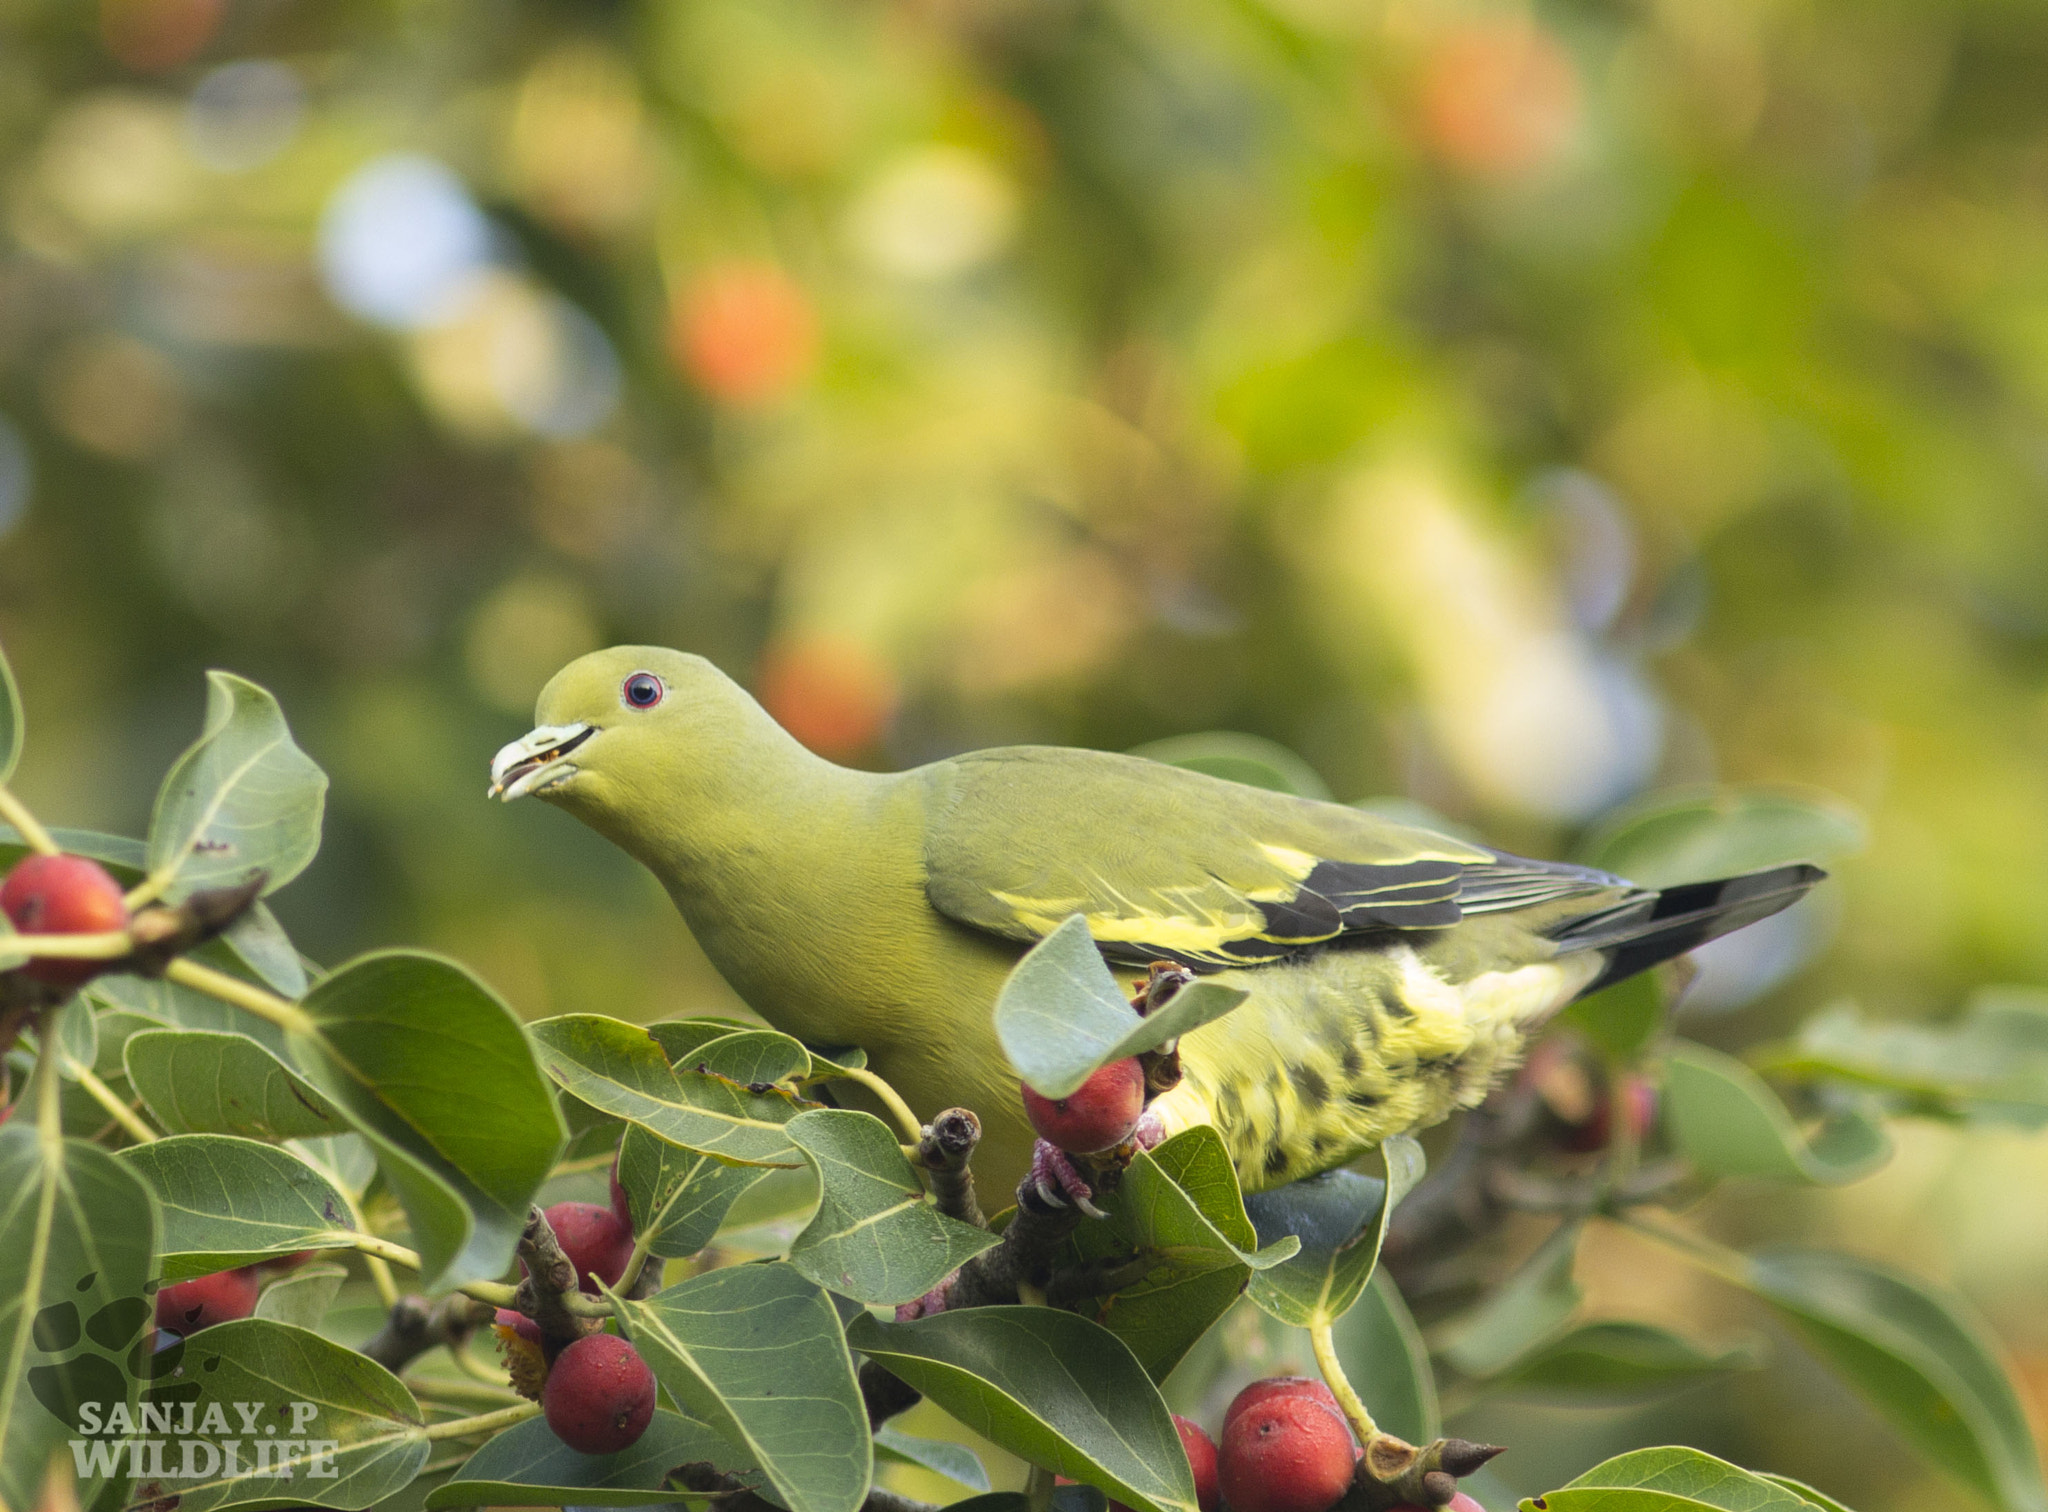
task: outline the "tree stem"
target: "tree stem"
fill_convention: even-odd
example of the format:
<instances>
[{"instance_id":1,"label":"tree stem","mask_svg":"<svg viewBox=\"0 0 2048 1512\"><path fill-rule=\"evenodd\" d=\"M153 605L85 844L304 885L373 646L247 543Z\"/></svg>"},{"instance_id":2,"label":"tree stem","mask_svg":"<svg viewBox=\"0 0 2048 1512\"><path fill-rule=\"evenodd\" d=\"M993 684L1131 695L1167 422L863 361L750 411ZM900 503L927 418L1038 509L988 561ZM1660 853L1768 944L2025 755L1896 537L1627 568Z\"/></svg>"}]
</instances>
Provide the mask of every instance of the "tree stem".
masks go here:
<instances>
[{"instance_id":1,"label":"tree stem","mask_svg":"<svg viewBox=\"0 0 2048 1512\"><path fill-rule=\"evenodd\" d=\"M896 1121L907 1143L914 1146L923 1138L924 1127L898 1093L885 1080L864 1068L836 1068L826 1080L850 1080L865 1088L881 1101Z\"/></svg>"},{"instance_id":2,"label":"tree stem","mask_svg":"<svg viewBox=\"0 0 2048 1512\"><path fill-rule=\"evenodd\" d=\"M495 1412L434 1424L427 1427L423 1436L430 1441L492 1434L538 1414L541 1409L537 1403L523 1402Z\"/></svg>"},{"instance_id":3,"label":"tree stem","mask_svg":"<svg viewBox=\"0 0 2048 1512\"><path fill-rule=\"evenodd\" d=\"M48 832L20 800L5 785L0 785L0 819L13 826L30 849L45 855L61 854L60 850Z\"/></svg>"},{"instance_id":4,"label":"tree stem","mask_svg":"<svg viewBox=\"0 0 2048 1512\"><path fill-rule=\"evenodd\" d=\"M1345 1416L1350 1419L1362 1442L1368 1444L1380 1434L1380 1430L1346 1375L1335 1351L1332 1322L1325 1320L1311 1326L1308 1330L1312 1347L1319 1368Z\"/></svg>"},{"instance_id":5,"label":"tree stem","mask_svg":"<svg viewBox=\"0 0 2048 1512\"><path fill-rule=\"evenodd\" d=\"M254 1014L289 1032L310 1034L316 1031L315 1022L301 1007L279 996L218 970L180 957L169 964L165 973L167 979L202 992Z\"/></svg>"},{"instance_id":6,"label":"tree stem","mask_svg":"<svg viewBox=\"0 0 2048 1512\"><path fill-rule=\"evenodd\" d=\"M65 1071L138 1143L152 1143L160 1137L101 1079L89 1068L66 1054L62 1058Z\"/></svg>"}]
</instances>

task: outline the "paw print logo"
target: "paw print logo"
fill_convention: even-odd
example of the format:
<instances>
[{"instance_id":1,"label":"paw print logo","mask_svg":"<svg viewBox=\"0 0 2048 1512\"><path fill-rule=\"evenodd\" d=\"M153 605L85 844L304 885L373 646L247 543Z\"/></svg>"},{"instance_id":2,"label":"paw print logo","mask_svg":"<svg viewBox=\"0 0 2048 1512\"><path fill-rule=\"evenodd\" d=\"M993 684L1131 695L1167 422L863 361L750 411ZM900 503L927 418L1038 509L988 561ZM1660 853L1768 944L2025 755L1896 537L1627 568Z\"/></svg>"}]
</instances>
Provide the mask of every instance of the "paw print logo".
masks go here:
<instances>
[{"instance_id":1,"label":"paw print logo","mask_svg":"<svg viewBox=\"0 0 2048 1512\"><path fill-rule=\"evenodd\" d=\"M182 1380L185 1341L154 1328L154 1295L159 1283L149 1282L142 1296L117 1296L85 1314L76 1299L48 1303L32 1319L31 1338L35 1351L47 1358L26 1370L26 1381L36 1401L69 1429L76 1430L82 1403L105 1405L129 1400L133 1383L141 1382L153 1402L195 1400L201 1392L197 1381ZM94 1271L77 1280L73 1291L90 1301L100 1279Z\"/></svg>"}]
</instances>

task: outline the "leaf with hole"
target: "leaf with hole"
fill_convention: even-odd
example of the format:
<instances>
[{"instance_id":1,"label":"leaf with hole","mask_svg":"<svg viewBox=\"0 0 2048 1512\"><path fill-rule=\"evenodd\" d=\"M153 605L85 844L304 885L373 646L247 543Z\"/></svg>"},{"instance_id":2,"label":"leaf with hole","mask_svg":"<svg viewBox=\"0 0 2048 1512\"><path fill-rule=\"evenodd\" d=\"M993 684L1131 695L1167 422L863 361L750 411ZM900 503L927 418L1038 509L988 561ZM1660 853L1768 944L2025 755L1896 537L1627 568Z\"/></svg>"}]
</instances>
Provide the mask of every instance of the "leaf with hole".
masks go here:
<instances>
[{"instance_id":1,"label":"leaf with hole","mask_svg":"<svg viewBox=\"0 0 2048 1512\"><path fill-rule=\"evenodd\" d=\"M1668 1052L1663 1108L1678 1149L1701 1171L1718 1176L1759 1178L1800 1183L1835 1185L1859 1179L1889 1159L1891 1143L1879 1120L1861 1106L1844 1109L1823 1120L1810 1136L1802 1133L1781 1101L1753 1071L1734 1058L1691 1042L1677 1041Z\"/></svg>"},{"instance_id":2,"label":"leaf with hole","mask_svg":"<svg viewBox=\"0 0 2048 1512\"><path fill-rule=\"evenodd\" d=\"M307 1249L353 1248L354 1219L349 1203L321 1174L289 1151L254 1140L221 1135L177 1135L123 1151L119 1159L155 1192L163 1216L162 1259L165 1280L177 1281Z\"/></svg>"},{"instance_id":3,"label":"leaf with hole","mask_svg":"<svg viewBox=\"0 0 2048 1512\"><path fill-rule=\"evenodd\" d=\"M199 889L239 884L258 868L268 873L265 893L281 888L303 870L318 851L327 777L295 743L281 711L269 692L231 673L209 671L206 715L200 738L174 763L159 792L150 825L146 864L151 874L175 877L165 896L175 901Z\"/></svg>"},{"instance_id":4,"label":"leaf with hole","mask_svg":"<svg viewBox=\"0 0 2048 1512\"><path fill-rule=\"evenodd\" d=\"M1422 1177L1424 1165L1420 1146L1404 1135L1384 1141L1380 1153L1388 1176L1384 1181L1341 1169L1247 1196L1245 1206L1261 1242L1271 1246L1290 1234L1299 1238L1300 1250L1292 1259L1253 1276L1248 1293L1256 1304L1281 1322L1308 1329L1339 1318L1354 1304L1372 1275L1393 1208Z\"/></svg>"},{"instance_id":5,"label":"leaf with hole","mask_svg":"<svg viewBox=\"0 0 2048 1512\"><path fill-rule=\"evenodd\" d=\"M518 1019L484 984L452 961L423 953L392 951L361 957L320 980L302 1003L308 1027L291 1035L292 1055L310 1081L375 1148L385 1179L407 1209L430 1288L498 1277L507 1267L534 1195L548 1176L567 1135L560 1112Z\"/></svg>"},{"instance_id":6,"label":"leaf with hole","mask_svg":"<svg viewBox=\"0 0 2048 1512\"><path fill-rule=\"evenodd\" d=\"M639 1125L669 1143L735 1164L762 1166L802 1164L804 1158L785 1132L788 1121L813 1106L782 1087L759 1091L722 1073L722 1062L708 1057L716 1040L707 1040L688 1051L688 1067L702 1060L707 1071L671 1067L663 1046L645 1029L600 1015L574 1014L540 1021L528 1027L541 1066L565 1091L603 1112ZM751 1042L742 1047L743 1070L756 1064Z\"/></svg>"},{"instance_id":7,"label":"leaf with hole","mask_svg":"<svg viewBox=\"0 0 2048 1512\"><path fill-rule=\"evenodd\" d=\"M817 1212L789 1248L788 1262L819 1285L866 1303L892 1305L918 1299L966 1261L1001 1242L998 1236L941 1215L928 1199L921 1178L888 1126L866 1113L823 1108L799 1115L787 1125L787 1135L819 1172L820 1200Z\"/></svg>"},{"instance_id":8,"label":"leaf with hole","mask_svg":"<svg viewBox=\"0 0 2048 1512\"><path fill-rule=\"evenodd\" d=\"M1142 1018L1131 1006L1097 950L1084 918L1076 913L1038 943L1013 968L999 994L993 1016L1001 1047L1020 1078L1047 1098L1062 1098L1077 1090L1100 1066L1151 1050L1231 1011L1246 998L1243 990L1202 979L1183 987L1158 1010Z\"/></svg>"},{"instance_id":9,"label":"leaf with hole","mask_svg":"<svg viewBox=\"0 0 2048 1512\"><path fill-rule=\"evenodd\" d=\"M2044 1512L2048 1505L2039 1452L2025 1410L1991 1337L1955 1300L1895 1269L1842 1254L1786 1247L1752 1255L1745 1283L1791 1323L1808 1346L1856 1389L1924 1456L2008 1512Z\"/></svg>"},{"instance_id":10,"label":"leaf with hole","mask_svg":"<svg viewBox=\"0 0 2048 1512\"><path fill-rule=\"evenodd\" d=\"M27 1108L0 1130L0 1505L38 1507L43 1467L79 1434L79 1404L134 1403L137 1381L122 1361L153 1321L145 1288L154 1278L158 1218L147 1186L117 1157L79 1140L44 1145ZM87 1505L118 1475L118 1464L97 1469L79 1465L79 1499Z\"/></svg>"},{"instance_id":11,"label":"leaf with hole","mask_svg":"<svg viewBox=\"0 0 2048 1512\"><path fill-rule=\"evenodd\" d=\"M776 1498L791 1512L853 1512L866 1496L871 1470L870 1431L838 1313L827 1293L784 1262L726 1267L690 1278L641 1302L614 1298L621 1327L681 1409L713 1428L729 1445L727 1456L713 1458L723 1470L759 1467Z\"/></svg>"},{"instance_id":12,"label":"leaf with hole","mask_svg":"<svg viewBox=\"0 0 2048 1512\"><path fill-rule=\"evenodd\" d=\"M123 1063L130 1085L162 1127L173 1133L223 1133L270 1141L348 1133L348 1123L318 1091L264 1047L243 1035L209 1031L154 1029L131 1034L124 1047Z\"/></svg>"},{"instance_id":13,"label":"leaf with hole","mask_svg":"<svg viewBox=\"0 0 2048 1512\"><path fill-rule=\"evenodd\" d=\"M178 1512L225 1512L229 1509L285 1506L353 1509L365 1507L412 1484L432 1449L421 1408L405 1385L382 1366L309 1330L266 1319L252 1318L214 1325L183 1341L181 1370L152 1384L148 1400L173 1405L182 1419L183 1403L192 1402L195 1432L180 1437L193 1444L191 1461L201 1473L177 1480ZM252 1416L263 1425L262 1437L280 1440L265 1460L256 1460L244 1416ZM226 1423L226 1431L209 1431L207 1422Z\"/></svg>"},{"instance_id":14,"label":"leaf with hole","mask_svg":"<svg viewBox=\"0 0 2048 1512\"><path fill-rule=\"evenodd\" d=\"M910 1323L884 1323L867 1314L854 1319L847 1332L849 1343L931 1399L967 1428L1027 1461L1094 1486L1139 1512L1196 1512L1191 1471L1166 1405L1139 1361L1116 1337L1085 1317L1047 1307L990 1306L947 1312Z\"/></svg>"}]
</instances>

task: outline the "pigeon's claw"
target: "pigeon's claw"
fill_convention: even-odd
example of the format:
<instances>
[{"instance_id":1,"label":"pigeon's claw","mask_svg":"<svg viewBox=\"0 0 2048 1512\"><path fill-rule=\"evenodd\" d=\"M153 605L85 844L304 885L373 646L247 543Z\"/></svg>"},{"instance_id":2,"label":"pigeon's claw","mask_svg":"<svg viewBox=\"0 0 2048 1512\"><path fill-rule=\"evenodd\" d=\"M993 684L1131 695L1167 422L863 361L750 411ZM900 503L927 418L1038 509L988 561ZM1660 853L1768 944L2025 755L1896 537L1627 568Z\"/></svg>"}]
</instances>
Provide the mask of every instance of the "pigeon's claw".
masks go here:
<instances>
[{"instance_id":1,"label":"pigeon's claw","mask_svg":"<svg viewBox=\"0 0 2048 1512\"><path fill-rule=\"evenodd\" d=\"M1142 1112L1129 1140L1138 1150L1149 1151L1164 1141L1166 1134L1164 1123L1159 1114L1149 1106Z\"/></svg>"},{"instance_id":2,"label":"pigeon's claw","mask_svg":"<svg viewBox=\"0 0 2048 1512\"><path fill-rule=\"evenodd\" d=\"M1108 1216L1091 1201L1093 1188L1076 1167L1068 1155L1042 1139L1035 1143L1031 1166L1019 1190L1035 1192L1039 1199L1053 1208L1062 1208L1071 1204L1090 1217L1103 1218Z\"/></svg>"}]
</instances>

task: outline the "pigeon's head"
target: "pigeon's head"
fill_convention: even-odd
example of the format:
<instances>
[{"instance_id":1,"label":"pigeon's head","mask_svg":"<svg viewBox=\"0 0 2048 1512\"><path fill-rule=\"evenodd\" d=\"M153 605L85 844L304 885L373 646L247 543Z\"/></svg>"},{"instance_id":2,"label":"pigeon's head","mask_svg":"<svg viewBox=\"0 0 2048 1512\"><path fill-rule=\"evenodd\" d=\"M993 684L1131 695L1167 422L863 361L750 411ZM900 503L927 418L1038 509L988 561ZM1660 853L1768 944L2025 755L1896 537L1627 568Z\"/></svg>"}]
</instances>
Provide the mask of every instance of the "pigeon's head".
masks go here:
<instances>
[{"instance_id":1,"label":"pigeon's head","mask_svg":"<svg viewBox=\"0 0 2048 1512\"><path fill-rule=\"evenodd\" d=\"M509 801L531 794L576 807L601 800L606 787L637 787L674 776L717 757L736 742L757 737L768 718L742 689L703 657L664 648L626 645L591 653L567 665L542 689L535 710L536 729L501 749L492 761L489 795Z\"/></svg>"}]
</instances>

